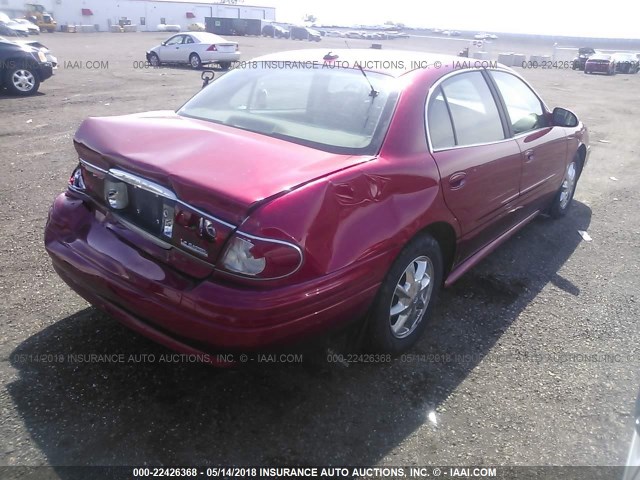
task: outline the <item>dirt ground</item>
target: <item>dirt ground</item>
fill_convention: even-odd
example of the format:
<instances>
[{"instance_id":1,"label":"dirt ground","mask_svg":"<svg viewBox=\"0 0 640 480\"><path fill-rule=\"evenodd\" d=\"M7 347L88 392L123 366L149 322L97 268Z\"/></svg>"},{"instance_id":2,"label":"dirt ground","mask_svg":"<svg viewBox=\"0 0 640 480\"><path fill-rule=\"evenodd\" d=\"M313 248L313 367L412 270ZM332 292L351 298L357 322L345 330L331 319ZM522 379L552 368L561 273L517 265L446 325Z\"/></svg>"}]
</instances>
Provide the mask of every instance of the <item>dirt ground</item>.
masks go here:
<instances>
[{"instance_id":1,"label":"dirt ground","mask_svg":"<svg viewBox=\"0 0 640 480\"><path fill-rule=\"evenodd\" d=\"M640 385L639 311L640 239L640 175L638 122L640 75L595 76L562 69L517 69L532 83L550 107L563 106L576 112L591 131L592 154L577 190L571 214L558 222L540 217L442 295L428 333L408 355L383 364L318 363L259 365L222 371L192 362L162 363L156 359L169 351L130 331L88 305L55 275L43 247L43 230L49 205L64 188L78 159L72 146L73 133L85 117L177 108L201 87L200 72L177 68L150 69L143 65L145 50L167 37L162 34L112 34L40 35L62 64L54 77L43 84L39 95L27 99L0 95L0 226L0 373L0 465L208 465L212 464L261 465L301 464L370 465L623 465L631 437L633 404ZM270 51L307 47L337 48L345 45L341 39L326 39L320 44L261 38L239 38L244 60ZM390 47L456 53L463 45L423 37L382 43ZM549 43L510 44L502 42L491 48L550 55ZM68 354L124 354L125 362L70 362ZM577 231L588 231L593 241L585 242ZM351 47L368 46L370 42L351 40Z\"/></svg>"}]
</instances>

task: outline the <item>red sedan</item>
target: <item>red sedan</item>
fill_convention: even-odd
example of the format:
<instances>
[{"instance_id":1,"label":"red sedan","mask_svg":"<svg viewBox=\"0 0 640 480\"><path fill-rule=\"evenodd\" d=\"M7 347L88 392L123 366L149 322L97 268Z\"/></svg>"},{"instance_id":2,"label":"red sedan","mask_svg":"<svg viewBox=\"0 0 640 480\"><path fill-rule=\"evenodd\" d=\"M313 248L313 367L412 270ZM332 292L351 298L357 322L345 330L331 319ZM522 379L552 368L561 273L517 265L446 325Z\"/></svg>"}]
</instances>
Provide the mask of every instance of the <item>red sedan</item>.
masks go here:
<instances>
[{"instance_id":1,"label":"red sedan","mask_svg":"<svg viewBox=\"0 0 640 480\"><path fill-rule=\"evenodd\" d=\"M585 74L596 73L604 73L608 75L614 75L616 72L616 62L614 56L609 54L598 54L593 55L586 61L584 70Z\"/></svg>"},{"instance_id":2,"label":"red sedan","mask_svg":"<svg viewBox=\"0 0 640 480\"><path fill-rule=\"evenodd\" d=\"M374 351L397 353L409 348L425 329L440 287L448 286L541 212L557 218L567 213L589 152L587 129L573 113L559 107L551 111L524 79L506 67L479 68L465 59L413 52L302 50L261 57L217 79L178 110L84 120L74 139L80 163L71 175L68 190L54 201L46 227L45 242L57 273L79 294L133 329L173 349L187 353L273 349L318 336L356 321Z\"/></svg>"}]
</instances>

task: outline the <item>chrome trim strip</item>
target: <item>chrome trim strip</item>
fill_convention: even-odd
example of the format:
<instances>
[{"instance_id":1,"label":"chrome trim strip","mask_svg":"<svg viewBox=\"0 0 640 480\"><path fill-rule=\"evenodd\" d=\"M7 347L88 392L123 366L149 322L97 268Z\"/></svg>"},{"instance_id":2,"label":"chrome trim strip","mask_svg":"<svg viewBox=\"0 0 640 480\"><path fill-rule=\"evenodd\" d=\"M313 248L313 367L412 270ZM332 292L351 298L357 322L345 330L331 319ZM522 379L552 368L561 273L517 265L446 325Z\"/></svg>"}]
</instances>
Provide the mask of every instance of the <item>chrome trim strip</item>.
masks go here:
<instances>
[{"instance_id":1,"label":"chrome trim strip","mask_svg":"<svg viewBox=\"0 0 640 480\"><path fill-rule=\"evenodd\" d=\"M529 192L546 182L552 178L556 176L556 174L554 173L530 186L520 192L521 196Z\"/></svg>"},{"instance_id":2,"label":"chrome trim strip","mask_svg":"<svg viewBox=\"0 0 640 480\"><path fill-rule=\"evenodd\" d=\"M96 166L81 158L79 158L80 163L85 166L88 170L98 172L104 174L108 174L108 171Z\"/></svg>"},{"instance_id":3,"label":"chrome trim strip","mask_svg":"<svg viewBox=\"0 0 640 480\"><path fill-rule=\"evenodd\" d=\"M144 178L119 169L112 169L106 170L96 166L85 160L80 157L80 163L84 165L87 169L96 171L108 175L135 186L176 202L192 210L200 215L223 225L234 230L237 226L218 218L181 200L170 190Z\"/></svg>"},{"instance_id":4,"label":"chrome trim strip","mask_svg":"<svg viewBox=\"0 0 640 480\"><path fill-rule=\"evenodd\" d=\"M171 200L177 200L176 195L170 190L164 187L139 176L127 172L119 169L109 169L108 173L113 177L131 185Z\"/></svg>"},{"instance_id":5,"label":"chrome trim strip","mask_svg":"<svg viewBox=\"0 0 640 480\"><path fill-rule=\"evenodd\" d=\"M465 148L469 148L473 147L489 145L507 142L507 141L511 141L515 138L511 137L501 140L495 141L482 143L463 145L457 145L450 147L435 149L435 150L430 147L430 153L436 153L444 151L457 150ZM429 145L431 141L429 137ZM430 135L427 133L428 136Z\"/></svg>"}]
</instances>

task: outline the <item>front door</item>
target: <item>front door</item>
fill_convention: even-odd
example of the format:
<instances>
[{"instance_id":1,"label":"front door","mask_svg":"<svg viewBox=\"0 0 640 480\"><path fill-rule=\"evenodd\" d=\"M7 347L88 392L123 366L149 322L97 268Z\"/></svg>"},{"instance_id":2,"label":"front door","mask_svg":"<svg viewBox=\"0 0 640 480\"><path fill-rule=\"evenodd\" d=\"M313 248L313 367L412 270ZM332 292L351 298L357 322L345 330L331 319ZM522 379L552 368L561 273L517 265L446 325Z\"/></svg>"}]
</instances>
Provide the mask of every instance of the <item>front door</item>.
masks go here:
<instances>
[{"instance_id":1,"label":"front door","mask_svg":"<svg viewBox=\"0 0 640 480\"><path fill-rule=\"evenodd\" d=\"M560 127L553 127L540 99L520 78L507 72L493 71L489 74L494 80L505 106L514 137L521 151L522 159L522 175L520 184L521 202L536 208L542 203L550 201L559 188L567 165L568 143L564 129Z\"/></svg>"}]
</instances>

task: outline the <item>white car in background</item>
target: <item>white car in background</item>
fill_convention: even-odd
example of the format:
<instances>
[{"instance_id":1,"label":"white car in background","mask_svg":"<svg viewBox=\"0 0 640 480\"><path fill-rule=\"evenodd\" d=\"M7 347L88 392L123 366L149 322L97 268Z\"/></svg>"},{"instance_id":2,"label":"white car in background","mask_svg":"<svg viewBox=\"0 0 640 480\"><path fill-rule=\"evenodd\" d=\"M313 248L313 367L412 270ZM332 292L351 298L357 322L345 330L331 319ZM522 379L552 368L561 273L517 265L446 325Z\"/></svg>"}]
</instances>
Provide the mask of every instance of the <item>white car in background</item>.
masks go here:
<instances>
[{"instance_id":1,"label":"white car in background","mask_svg":"<svg viewBox=\"0 0 640 480\"><path fill-rule=\"evenodd\" d=\"M15 21L10 19L9 16L2 12L0 12L0 23L14 32L18 36L29 36L29 29L24 25Z\"/></svg>"},{"instance_id":2,"label":"white car in background","mask_svg":"<svg viewBox=\"0 0 640 480\"><path fill-rule=\"evenodd\" d=\"M175 35L159 45L149 50L146 54L147 59L152 66L159 66L163 64L188 64L197 69L206 64L217 63L223 69L228 69L232 63L239 60L241 55L237 42L228 41L217 35L206 32L191 32Z\"/></svg>"},{"instance_id":3,"label":"white car in background","mask_svg":"<svg viewBox=\"0 0 640 480\"><path fill-rule=\"evenodd\" d=\"M26 19L22 19L16 18L17 19L13 19L13 21L20 25L21 25L27 29L29 34L37 35L40 34L40 30L38 26Z\"/></svg>"}]
</instances>

